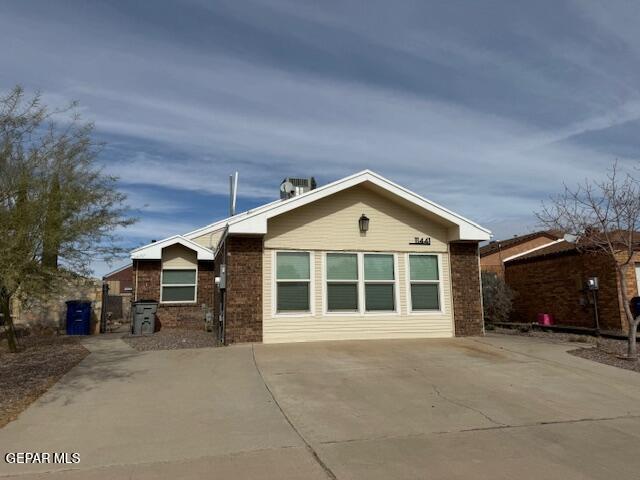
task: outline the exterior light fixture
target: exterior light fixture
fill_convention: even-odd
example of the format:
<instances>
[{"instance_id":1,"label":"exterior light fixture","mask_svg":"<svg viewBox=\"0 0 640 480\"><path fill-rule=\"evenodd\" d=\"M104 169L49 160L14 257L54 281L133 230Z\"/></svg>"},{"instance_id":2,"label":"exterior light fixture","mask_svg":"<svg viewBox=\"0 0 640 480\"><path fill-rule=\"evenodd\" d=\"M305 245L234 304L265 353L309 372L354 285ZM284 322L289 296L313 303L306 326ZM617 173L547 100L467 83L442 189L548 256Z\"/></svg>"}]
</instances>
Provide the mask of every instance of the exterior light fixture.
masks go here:
<instances>
[{"instance_id":1,"label":"exterior light fixture","mask_svg":"<svg viewBox=\"0 0 640 480\"><path fill-rule=\"evenodd\" d=\"M369 218L365 216L367 215L362 214L358 221L359 225L359 229L362 234L363 232L363 234L367 232L369 227Z\"/></svg>"}]
</instances>

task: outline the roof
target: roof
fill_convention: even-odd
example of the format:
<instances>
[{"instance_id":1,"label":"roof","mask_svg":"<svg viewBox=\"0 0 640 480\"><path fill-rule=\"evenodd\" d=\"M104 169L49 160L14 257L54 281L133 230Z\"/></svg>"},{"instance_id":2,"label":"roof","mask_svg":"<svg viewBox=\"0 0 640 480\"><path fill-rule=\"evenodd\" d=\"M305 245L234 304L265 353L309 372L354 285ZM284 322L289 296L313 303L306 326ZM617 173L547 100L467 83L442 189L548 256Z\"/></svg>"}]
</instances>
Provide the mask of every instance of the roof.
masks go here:
<instances>
[{"instance_id":1,"label":"roof","mask_svg":"<svg viewBox=\"0 0 640 480\"><path fill-rule=\"evenodd\" d=\"M357 173L285 200L277 200L256 208L218 221L180 236L176 236L154 243L149 244L132 251L132 259L148 259L146 249L157 250L174 242L184 240L211 253L211 251L191 241L195 238L220 231L227 228L230 235L238 234L243 235L263 235L267 233L267 223L269 219L358 185L367 185L391 194L420 209L427 213L434 215L444 220L457 231L451 237L455 240L465 240L482 241L489 240L491 232L487 229L470 220L427 199L369 170L364 170Z\"/></svg>"},{"instance_id":2,"label":"roof","mask_svg":"<svg viewBox=\"0 0 640 480\"><path fill-rule=\"evenodd\" d=\"M128 264L123 266L104 275L102 278L105 279L111 276L121 272L129 268L132 268L132 263L130 263Z\"/></svg>"},{"instance_id":3,"label":"roof","mask_svg":"<svg viewBox=\"0 0 640 480\"><path fill-rule=\"evenodd\" d=\"M578 252L576 244L568 242L562 239L550 244L510 258L505 260L505 263L528 260L541 257L546 257L565 254L569 254Z\"/></svg>"},{"instance_id":4,"label":"roof","mask_svg":"<svg viewBox=\"0 0 640 480\"><path fill-rule=\"evenodd\" d=\"M213 260L213 251L198 244L180 235L176 235L166 239L143 246L131 251L131 260L160 260L162 257L162 249L169 246L179 244L197 252L197 260Z\"/></svg>"},{"instance_id":5,"label":"roof","mask_svg":"<svg viewBox=\"0 0 640 480\"><path fill-rule=\"evenodd\" d=\"M386 191L426 211L446 220L452 225L459 228L457 240L469 240L482 241L490 239L491 231L470 220L395 183L370 170L365 170L285 200L278 200L252 210L225 219L184 235L188 238L193 238L220 230L229 225L229 234L266 234L268 219L329 196L357 185L368 184Z\"/></svg>"},{"instance_id":6,"label":"roof","mask_svg":"<svg viewBox=\"0 0 640 480\"><path fill-rule=\"evenodd\" d=\"M493 241L488 244L481 247L480 250L480 256L483 257L521 244L534 239L544 236L552 240L556 240L561 237L555 231L539 231L514 237L508 239Z\"/></svg>"}]
</instances>

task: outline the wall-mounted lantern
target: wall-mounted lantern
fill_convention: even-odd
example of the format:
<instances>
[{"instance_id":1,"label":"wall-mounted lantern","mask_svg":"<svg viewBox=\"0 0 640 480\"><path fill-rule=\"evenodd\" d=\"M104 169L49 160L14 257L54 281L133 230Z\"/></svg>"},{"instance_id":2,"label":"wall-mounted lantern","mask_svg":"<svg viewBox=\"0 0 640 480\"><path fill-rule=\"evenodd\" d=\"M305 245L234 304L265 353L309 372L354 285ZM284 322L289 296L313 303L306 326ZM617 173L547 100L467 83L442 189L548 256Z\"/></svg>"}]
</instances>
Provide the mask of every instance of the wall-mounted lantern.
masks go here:
<instances>
[{"instance_id":1,"label":"wall-mounted lantern","mask_svg":"<svg viewBox=\"0 0 640 480\"><path fill-rule=\"evenodd\" d=\"M365 216L363 213L359 219L359 228L360 232L364 234L368 231L369 225L369 218Z\"/></svg>"}]
</instances>

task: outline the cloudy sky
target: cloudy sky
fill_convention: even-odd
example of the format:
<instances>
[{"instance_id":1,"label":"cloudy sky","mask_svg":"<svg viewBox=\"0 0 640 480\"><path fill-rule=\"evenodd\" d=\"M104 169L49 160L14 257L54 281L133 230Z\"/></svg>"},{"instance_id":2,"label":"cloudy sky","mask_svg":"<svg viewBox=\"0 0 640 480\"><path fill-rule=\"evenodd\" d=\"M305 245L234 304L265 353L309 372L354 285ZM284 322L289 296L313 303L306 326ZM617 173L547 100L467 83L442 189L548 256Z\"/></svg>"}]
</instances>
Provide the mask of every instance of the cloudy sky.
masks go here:
<instances>
[{"instance_id":1,"label":"cloudy sky","mask_svg":"<svg viewBox=\"0 0 640 480\"><path fill-rule=\"evenodd\" d=\"M322 184L367 167L492 229L497 238L530 231L537 225L532 212L563 184L600 176L616 157L630 168L640 157L640 7L636 2L590 1L348 1L304 2L300 0L230 1L199 0L139 2L125 1L28 1L0 2L0 92L18 84L45 92L47 101L55 105L74 99L80 101L85 119L95 121L98 135L109 144L101 159L108 171L115 173L141 221L124 233L126 243L133 246L204 225L227 214L227 175L238 169L240 176L239 205L243 210L275 198L283 176L314 176ZM109 268L96 263L97 274Z\"/></svg>"}]
</instances>

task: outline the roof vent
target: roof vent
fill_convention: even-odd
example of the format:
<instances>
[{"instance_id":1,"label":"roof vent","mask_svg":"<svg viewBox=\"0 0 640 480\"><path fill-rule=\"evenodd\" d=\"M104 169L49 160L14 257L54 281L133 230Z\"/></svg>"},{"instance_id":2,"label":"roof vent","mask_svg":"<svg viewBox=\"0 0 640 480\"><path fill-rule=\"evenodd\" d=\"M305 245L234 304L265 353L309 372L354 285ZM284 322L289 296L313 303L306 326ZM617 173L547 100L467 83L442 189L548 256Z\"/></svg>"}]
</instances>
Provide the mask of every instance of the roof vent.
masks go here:
<instances>
[{"instance_id":1,"label":"roof vent","mask_svg":"<svg viewBox=\"0 0 640 480\"><path fill-rule=\"evenodd\" d=\"M287 199L310 191L316 188L316 182L314 177L306 178L299 178L287 177L282 182L280 186L280 199Z\"/></svg>"}]
</instances>

